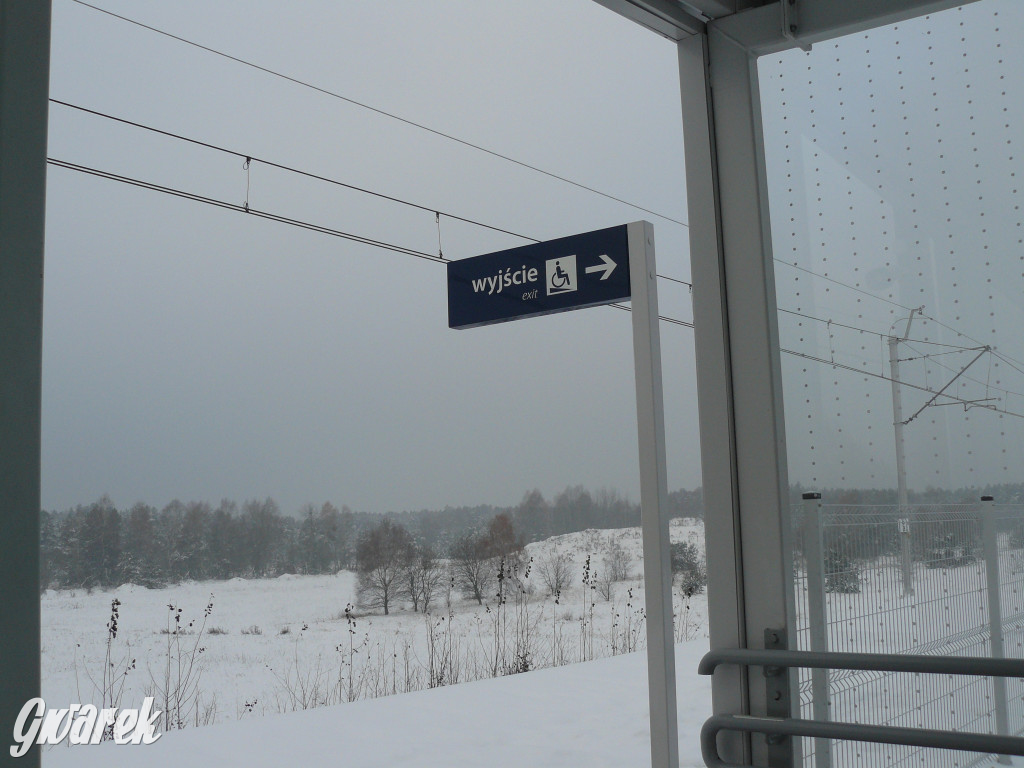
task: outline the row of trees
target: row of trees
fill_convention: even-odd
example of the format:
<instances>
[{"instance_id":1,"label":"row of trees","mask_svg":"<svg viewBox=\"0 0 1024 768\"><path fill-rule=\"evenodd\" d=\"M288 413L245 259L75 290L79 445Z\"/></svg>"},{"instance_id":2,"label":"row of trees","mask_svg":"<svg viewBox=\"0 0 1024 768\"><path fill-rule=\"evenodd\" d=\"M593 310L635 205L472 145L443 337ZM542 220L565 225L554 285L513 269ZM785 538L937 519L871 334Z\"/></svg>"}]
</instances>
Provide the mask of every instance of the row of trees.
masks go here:
<instances>
[{"instance_id":1,"label":"row of trees","mask_svg":"<svg viewBox=\"0 0 1024 768\"><path fill-rule=\"evenodd\" d=\"M477 600L481 605L501 568L496 563L519 557L524 545L515 533L511 517L506 512L493 517L484 533L478 534L468 533L458 539L449 549L447 564L442 564L431 546L418 544L404 526L387 518L360 535L356 551L356 566L358 574L357 599L361 607L382 610L386 616L397 602L410 603L413 610L426 612L442 593L449 605L456 587L463 595Z\"/></svg>"},{"instance_id":2,"label":"row of trees","mask_svg":"<svg viewBox=\"0 0 1024 768\"><path fill-rule=\"evenodd\" d=\"M532 594L533 586L525 583L532 571L549 594L556 597L579 581L568 560L555 551L537 562L523 563L524 542L517 534L510 514L498 514L482 533L463 535L449 548L445 561L439 560L429 546L417 545L406 527L387 519L359 536L356 559L358 576L357 601L362 609L381 610L387 616L398 604L411 606L413 611L427 612L440 597L450 606L456 588L462 598L475 600L481 605L491 597L500 603L511 585ZM589 553L584 566L582 583L608 601L612 596L612 584L634 577L630 557L618 542L613 541L600 563L592 562ZM674 581L687 598L704 590L708 579L702 548L693 540L671 544L671 565Z\"/></svg>"},{"instance_id":3,"label":"row of trees","mask_svg":"<svg viewBox=\"0 0 1024 768\"><path fill-rule=\"evenodd\" d=\"M549 500L536 490L528 491L517 505L507 508L489 506L457 507L380 515L335 508L332 504L306 505L295 515L283 514L273 499L246 501L240 505L227 499L215 507L203 502L172 501L161 510L141 502L120 511L108 497L64 512L43 512L41 522L42 584L53 587L111 585L129 581L150 586L187 579L221 579L295 573L324 573L355 566L357 537L388 519L406 530L420 551L445 554L469 564L481 558L471 557L489 523L500 516L506 517L524 543L591 528L605 529L639 525L639 507L613 491L591 492L581 486L569 486ZM911 494L911 504L973 502L982 494L992 495L1001 503L1024 503L1024 484L1007 484L982 488L931 489ZM895 489L821 489L826 504L851 504L850 514L863 514L855 505L895 503ZM702 491L681 489L668 494L670 516L703 517ZM884 535L892 526L860 526L858 530L858 552L887 553L893 549L892 536ZM929 556L935 541L948 535L930 530L915 551ZM790 491L797 505L803 488L795 485ZM1024 541L1024 532L1016 532L1017 539Z\"/></svg>"},{"instance_id":4,"label":"row of trees","mask_svg":"<svg viewBox=\"0 0 1024 768\"><path fill-rule=\"evenodd\" d=\"M553 536L590 529L609 529L638 526L640 522L640 507L617 492L604 489L592 492L581 485L568 487L548 499L537 489L526 492L518 505L507 507L484 506L476 507L447 507L442 510L425 510L388 514L389 518L405 527L417 541L439 550L447 549L468 532L478 530L496 515L505 514L511 519L518 533L526 543L542 540ZM699 488L693 491L680 489L669 493L668 500L670 517L703 517L702 492ZM366 516L364 521L367 528L379 522L380 517Z\"/></svg>"},{"instance_id":5,"label":"row of trees","mask_svg":"<svg viewBox=\"0 0 1024 768\"><path fill-rule=\"evenodd\" d=\"M284 573L325 573L355 566L357 537L388 519L408 533L419 551L430 553L460 553L466 562L493 519L506 519L525 543L589 528L616 528L640 525L639 507L613 491L591 492L581 486L571 486L548 500L537 490L528 491L518 505L507 508L489 506L457 507L382 515L356 512L327 503L320 506L305 505L296 516L283 514L274 500L222 501L216 508L204 502L171 502L161 509L142 503L120 511L106 495L95 503L61 512L43 512L41 522L42 583L48 587L105 586L129 582L150 586L190 579L220 579L274 575ZM672 516L702 516L701 491L676 490L668 496Z\"/></svg>"},{"instance_id":6,"label":"row of trees","mask_svg":"<svg viewBox=\"0 0 1024 768\"><path fill-rule=\"evenodd\" d=\"M356 519L352 511L326 503L318 508L307 504L298 517L284 516L273 499L247 501L241 505L225 500L216 509L203 502L172 502L160 510L142 503L120 512L108 497L63 513L43 513L41 521L41 555L42 583L46 586L109 586L128 582L151 586L188 579L225 579L239 576L256 577L285 573L331 573L349 565Z\"/></svg>"}]
</instances>

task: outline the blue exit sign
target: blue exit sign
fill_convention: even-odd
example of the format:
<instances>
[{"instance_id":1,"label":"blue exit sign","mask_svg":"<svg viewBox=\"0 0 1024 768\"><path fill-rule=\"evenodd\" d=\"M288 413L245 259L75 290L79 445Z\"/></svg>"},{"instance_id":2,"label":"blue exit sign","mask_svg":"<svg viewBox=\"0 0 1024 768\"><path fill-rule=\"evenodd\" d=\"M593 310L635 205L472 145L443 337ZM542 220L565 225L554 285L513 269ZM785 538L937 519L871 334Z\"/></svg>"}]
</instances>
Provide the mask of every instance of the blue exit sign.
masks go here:
<instances>
[{"instance_id":1,"label":"blue exit sign","mask_svg":"<svg viewBox=\"0 0 1024 768\"><path fill-rule=\"evenodd\" d=\"M450 262L447 266L448 286L449 327L456 330L594 306L631 299L627 225L609 228Z\"/></svg>"}]
</instances>

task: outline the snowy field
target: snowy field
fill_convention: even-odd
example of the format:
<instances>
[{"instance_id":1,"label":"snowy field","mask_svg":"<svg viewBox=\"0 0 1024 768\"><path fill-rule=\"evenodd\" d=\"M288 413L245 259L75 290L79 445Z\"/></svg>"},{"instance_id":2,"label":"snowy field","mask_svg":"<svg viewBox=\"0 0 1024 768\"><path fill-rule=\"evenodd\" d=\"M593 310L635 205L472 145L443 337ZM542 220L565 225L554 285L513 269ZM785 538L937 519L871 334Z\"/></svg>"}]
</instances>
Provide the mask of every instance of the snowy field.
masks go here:
<instances>
[{"instance_id":1,"label":"snowy field","mask_svg":"<svg viewBox=\"0 0 1024 768\"><path fill-rule=\"evenodd\" d=\"M456 593L438 598L428 615L401 608L388 616L356 610L354 573L182 584L154 591L128 584L111 591L48 591L43 597L43 695L51 707L76 702L137 707L145 695L156 695L158 709L178 710L181 722L151 747L48 747L43 754L47 766L174 766L186 756L206 765L478 766L641 766L650 764L646 674L641 548L639 529L574 533L529 545L518 574L500 602L493 596L481 605ZM955 568L916 568L915 597L903 596L898 566L883 558L860 563L860 592L827 594L830 645L836 649L937 652L953 641L960 651L986 656L984 570L978 562ZM924 699L891 701L902 679L836 674L831 695L838 714L902 725L993 730L988 684L979 680L965 687L944 679L914 685ZM680 750L682 766L701 766L697 733L710 712L710 680L696 675L697 661L707 651L706 596L685 597L675 590ZM1011 615L1021 615L1022 573L1005 562L1002 602ZM845 743L836 747L840 762L888 764L885 750ZM540 566L558 561L568 565L572 582L555 598L546 590ZM601 574L615 545L626 551L629 576L601 590ZM693 541L703 552L703 531L699 521L676 520L671 527L672 542ZM956 753L905 753L901 765L963 765ZM804 573L797 571L797 626L807 626ZM107 644L112 600L119 600L117 637ZM952 718L948 726L930 710L936 705ZM1010 634L1011 653L1020 653L1019 634Z\"/></svg>"},{"instance_id":2,"label":"snowy field","mask_svg":"<svg viewBox=\"0 0 1024 768\"><path fill-rule=\"evenodd\" d=\"M299 716L310 740L322 730L343 736L352 765L460 764L422 756L414 744L435 729L458 731L469 765L477 764L482 749L505 748L528 732L524 750L538 746L533 735L551 729L553 756L569 749L575 732L592 749L588 722L616 749L588 764L643 764L647 755L645 655L632 652L645 648L640 529L574 533L529 545L517 580L501 603L492 598L481 605L453 593L450 609L443 595L427 616L404 609L388 616L345 609L355 602L355 574L188 583L152 590L129 584L110 591L52 590L43 595L43 696L51 706L85 703L137 706L145 695L157 695L157 709L177 697L184 729L161 740L172 761L174 743L188 750L222 749L283 728L279 741L294 727L296 710L325 708ZM706 596L687 598L676 594L677 640L682 642L679 682L696 765L696 731L710 709L706 682L695 675L696 660L706 649ZM615 542L628 554L630 578L612 584L606 598L596 585ZM153 749L57 748L46 750L46 762L81 765L82 753L142 753L148 765L157 753ZM557 598L548 594L538 569L554 558L569 564L571 583ZM703 552L703 531L699 521L676 520L671 529L672 541L694 541ZM108 625L113 600L118 600L117 636L108 645ZM398 722L416 724L414 731L398 726L399 739L384 734ZM408 743L408 761L399 754L401 743ZM396 753L384 760L382 743ZM259 760L277 753L260 748ZM452 686L497 677L502 680ZM589 586L584 583L589 555Z\"/></svg>"},{"instance_id":3,"label":"snowy field","mask_svg":"<svg viewBox=\"0 0 1024 768\"><path fill-rule=\"evenodd\" d=\"M115 746L108 743L93 747L53 748L43 753L46 768L179 768L186 761L194 765L258 768L347 766L353 768L477 768L482 765L491 768L643 768L650 765L649 734L645 654L634 654L496 679L258 719L169 733L151 746ZM680 765L684 768L703 766L698 744L699 727L710 714L710 678L697 677L695 669L708 644L702 639L676 646Z\"/></svg>"}]
</instances>

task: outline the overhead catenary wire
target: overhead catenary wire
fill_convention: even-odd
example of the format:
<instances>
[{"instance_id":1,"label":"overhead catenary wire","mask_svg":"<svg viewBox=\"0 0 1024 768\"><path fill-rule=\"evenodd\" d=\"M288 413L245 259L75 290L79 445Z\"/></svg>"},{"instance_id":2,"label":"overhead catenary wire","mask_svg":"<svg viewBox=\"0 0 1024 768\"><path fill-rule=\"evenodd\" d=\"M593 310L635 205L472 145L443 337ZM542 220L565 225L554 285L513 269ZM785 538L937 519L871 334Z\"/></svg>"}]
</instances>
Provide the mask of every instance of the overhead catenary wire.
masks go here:
<instances>
[{"instance_id":1,"label":"overhead catenary wire","mask_svg":"<svg viewBox=\"0 0 1024 768\"><path fill-rule=\"evenodd\" d=\"M289 225L329 235L437 263L446 263L451 260L433 254L316 224L229 202L78 164L56 158L48 157L47 161L50 165L142 188ZM1024 419L1024 415L990 405L969 401L923 386L900 380L902 386L947 398L950 404L963 404L965 411L969 407L980 407L1002 414ZM865 376L892 382L892 378L872 371L821 358L810 354L780 347L781 352L829 366L854 372ZM670 317L659 315L659 320L672 324L693 328L693 323ZM625 311L632 311L630 307L615 303L606 306Z\"/></svg>"},{"instance_id":2,"label":"overhead catenary wire","mask_svg":"<svg viewBox=\"0 0 1024 768\"><path fill-rule=\"evenodd\" d=\"M933 395L940 395L950 400L949 404L964 404L965 410L969 407L979 407L1006 415L1024 418L1024 414L1014 412L986 404L981 404L951 395L939 392L929 387L915 384L900 380L898 384ZM833 367L846 370L869 377L875 378L889 382L894 381L891 377L854 366L828 360L806 353L780 347L781 352L794 356Z\"/></svg>"},{"instance_id":3,"label":"overhead catenary wire","mask_svg":"<svg viewBox=\"0 0 1024 768\"><path fill-rule=\"evenodd\" d=\"M792 268L814 276L864 295L870 298L878 300L892 305L906 311L910 311L915 308L905 306L891 299L882 297L860 288L827 276L777 257L772 257L775 262Z\"/></svg>"},{"instance_id":4,"label":"overhead catenary wire","mask_svg":"<svg viewBox=\"0 0 1024 768\"><path fill-rule=\"evenodd\" d=\"M985 343L963 332L924 313L920 307L909 307L889 298L877 295L858 287L819 273L777 257L772 257L776 263L781 264L856 292L868 297L891 305L908 312L916 312L921 319L932 322L945 329L980 346L984 347ZM1017 360L998 353L993 349L992 353L1024 375L1024 361ZM919 341L919 343L931 343L936 344L939 342L929 342Z\"/></svg>"},{"instance_id":5,"label":"overhead catenary wire","mask_svg":"<svg viewBox=\"0 0 1024 768\"><path fill-rule=\"evenodd\" d=\"M821 318L797 311L784 308L778 307L776 311L831 325L886 339L890 338L891 334L875 331L841 323L831 319ZM918 339L908 339L902 341L910 341L921 344L928 344L950 348L954 351L966 351L979 349L981 347L968 347L940 342Z\"/></svg>"},{"instance_id":6,"label":"overhead catenary wire","mask_svg":"<svg viewBox=\"0 0 1024 768\"><path fill-rule=\"evenodd\" d=\"M252 162L336 186L422 211L434 214L439 227L439 217L443 217L539 244L540 239L481 221L442 210L437 207L414 202L374 190L348 183L325 175L305 170L198 139L92 109L51 97L49 101L54 104L135 128L180 141L244 159L244 169L248 172ZM658 274L661 279L684 285L692 289L692 283L674 277Z\"/></svg>"},{"instance_id":7,"label":"overhead catenary wire","mask_svg":"<svg viewBox=\"0 0 1024 768\"><path fill-rule=\"evenodd\" d=\"M779 258L773 257L775 262L792 268L871 298L891 305L908 312L916 312L921 319L935 324L979 346L971 347L961 346L939 342L917 339L905 340L918 344L928 344L966 351L987 347L989 353L1024 375L1024 363L999 353L991 346L973 337L926 314L918 307L909 307L889 298L879 296L868 291ZM878 336L882 339L887 339L891 335L845 325L790 310L779 308L778 311L803 317L820 322L827 323ZM994 387L1008 394L1020 394L1010 390ZM976 379L964 377L979 384ZM822 361L830 365L830 361ZM910 386L905 382L899 383Z\"/></svg>"},{"instance_id":8,"label":"overhead catenary wire","mask_svg":"<svg viewBox=\"0 0 1024 768\"><path fill-rule=\"evenodd\" d=\"M918 417L925 409L934 404L938 397L942 396L945 397L945 391L951 386L976 362L988 351L988 348L982 348L974 358L957 372L955 376L940 389L923 405L913 414L902 422L908 424Z\"/></svg>"},{"instance_id":9,"label":"overhead catenary wire","mask_svg":"<svg viewBox=\"0 0 1024 768\"><path fill-rule=\"evenodd\" d=\"M55 158L47 157L47 163L54 166L198 202L306 229L434 262L445 263L450 260L437 255L355 234L329 227L260 210L244 204L237 204L127 176Z\"/></svg>"},{"instance_id":10,"label":"overhead catenary wire","mask_svg":"<svg viewBox=\"0 0 1024 768\"><path fill-rule=\"evenodd\" d=\"M1012 390L993 384L989 381L984 382L976 378L964 375L963 378L977 384L985 386L986 390L991 389L1010 395L1024 397L1024 393ZM908 358L908 360L925 359L935 363L935 365L948 371L953 373L957 373L956 369L941 362L933 359L940 355L932 354L922 354L908 343L907 345L911 350L920 354L919 358ZM974 347L941 354L954 354L958 352L979 350L983 349L990 354L990 359L996 355L990 347ZM991 376L991 361L990 363L988 375Z\"/></svg>"},{"instance_id":11,"label":"overhead catenary wire","mask_svg":"<svg viewBox=\"0 0 1024 768\"><path fill-rule=\"evenodd\" d=\"M239 205L209 197L102 170L81 165L54 158L48 158L48 163L55 166L167 194L239 212L317 232L353 241L435 262L446 263L451 260L440 255L436 255L354 234L328 227L252 208L247 205ZM796 351L780 348L782 352L836 367L852 371L888 381L893 381L890 377L857 368ZM876 336L886 338L886 334L856 327L782 308L778 311L825 323ZM139 124L140 127L170 136L203 145L241 157L257 160L241 153L183 137ZM307 175L344 186L350 186L341 182L290 168L286 166L266 162L266 164ZM667 316L659 315L659 320L693 329L694 323ZM413 206L440 214L434 209L387 196L381 195L397 202ZM917 339L909 339L912 343L932 344L949 348L957 346L948 344ZM907 382L901 380L902 385L933 394L936 394L934 390ZM986 405L981 407L1014 416L1024 416L1005 410ZM606 306L630 312L632 308L619 304L613 303ZM450 216L452 218L490 228L491 226L460 217ZM942 396L966 405L973 404L959 398L943 394ZM686 285L692 289L692 284L673 278L657 275L659 277ZM58 101L57 103L103 116L105 115ZM1010 394L1018 395L1022 394L995 386L991 388ZM966 351L976 348L961 347L956 351ZM527 239L534 239L508 232L510 234ZM1001 360L1006 361L1002 356L996 355ZM801 267L801 271L810 272ZM1020 370L1008 362L1016 370ZM963 333L964 338L970 338Z\"/></svg>"},{"instance_id":12,"label":"overhead catenary wire","mask_svg":"<svg viewBox=\"0 0 1024 768\"><path fill-rule=\"evenodd\" d=\"M1024 374L1024 368L1018 367L1018 365L1024 366L1024 364L1011 358L1006 357L993 348L991 354L997 359L1005 363L1010 367L1022 374ZM1017 365L1013 364L1017 362Z\"/></svg>"},{"instance_id":13,"label":"overhead catenary wire","mask_svg":"<svg viewBox=\"0 0 1024 768\"><path fill-rule=\"evenodd\" d=\"M237 204L127 176L55 158L47 157L47 163L53 166L177 197L316 232L437 263L447 264L451 259L438 255L317 224L257 209L245 204ZM659 321L693 328L693 324L676 318L659 315ZM620 304L609 304L610 307L631 312L631 308Z\"/></svg>"},{"instance_id":14,"label":"overhead catenary wire","mask_svg":"<svg viewBox=\"0 0 1024 768\"><path fill-rule=\"evenodd\" d=\"M920 339L901 339L901 343L905 343L910 350L918 354L918 357L900 358L898 362L905 362L920 359L932 360L939 356L984 350L994 356L998 357L994 350L986 345L974 346L967 346L957 345ZM890 338L891 334L870 330L788 309L779 307L778 312L792 315L813 321L877 337L884 340ZM1024 397L1024 393L1019 392L987 383L969 376L964 376L965 379L1008 394ZM948 351L933 353L924 353L914 348L911 344L931 345L947 348ZM935 364L956 374L956 370L935 360ZM1024 373L1011 364L1006 364L1024 374ZM967 338L971 338L963 334L959 334Z\"/></svg>"},{"instance_id":15,"label":"overhead catenary wire","mask_svg":"<svg viewBox=\"0 0 1024 768\"><path fill-rule=\"evenodd\" d=\"M693 286L692 283L676 278L668 276L663 275L659 273L656 275L658 278L686 286L692 291Z\"/></svg>"},{"instance_id":16,"label":"overhead catenary wire","mask_svg":"<svg viewBox=\"0 0 1024 768\"><path fill-rule=\"evenodd\" d=\"M900 342L904 344L912 351L918 353L914 357L903 357L897 358L897 362L901 363L906 362L911 362L919 360L932 360L938 357L959 354L965 351L972 351L982 349L990 350L984 347L959 348L943 352L925 353L913 348L908 341L905 339Z\"/></svg>"},{"instance_id":17,"label":"overhead catenary wire","mask_svg":"<svg viewBox=\"0 0 1024 768\"><path fill-rule=\"evenodd\" d=\"M919 312L920 317L924 320L933 322L937 325L950 331L978 345L985 345L983 342L926 314ZM1011 360L1019 365L1024 366L1024 362L1019 361L1012 358L1006 358L1005 356L995 355L1012 367L1016 368L1019 372L1024 373L1024 371L1011 364Z\"/></svg>"},{"instance_id":18,"label":"overhead catenary wire","mask_svg":"<svg viewBox=\"0 0 1024 768\"><path fill-rule=\"evenodd\" d=\"M435 262L445 263L451 260L440 255L436 255L311 223L157 184L49 157L48 163L55 166L211 205L236 211L322 233ZM782 348L782 352L888 381L893 380L886 376L811 355ZM825 322L859 332L885 338L885 334L827 320L780 307L778 311L820 322ZM659 315L659 320L672 324L693 328L693 323L675 318ZM899 382L903 385L933 394L934 390L905 382ZM913 343L933 344L949 348L956 345L912 339ZM609 304L613 308L631 312L629 307L619 304ZM1021 415L989 406L983 407L1016 416ZM1010 394L1021 394L1003 388L991 387ZM682 283L692 288L691 284L672 278L664 278ZM224 149L224 151L243 157L241 153ZM942 395L961 402L967 402L947 395ZM416 206L428 210L434 210L421 206ZM287 170L293 170L283 166L279 166ZM406 203L393 197L398 202Z\"/></svg>"},{"instance_id":19,"label":"overhead catenary wire","mask_svg":"<svg viewBox=\"0 0 1024 768\"><path fill-rule=\"evenodd\" d=\"M539 240L516 232L441 210L436 207L417 203L373 190L348 183L320 174L290 166L250 154L127 119L77 105L50 97L49 102L95 116L215 151L235 156L239 158L336 186L427 212L442 215L447 218L534 242Z\"/></svg>"},{"instance_id":20,"label":"overhead catenary wire","mask_svg":"<svg viewBox=\"0 0 1024 768\"><path fill-rule=\"evenodd\" d=\"M52 103L157 134L242 158L246 161L246 169L254 161L268 166L424 211L434 213L438 220L441 215L451 219L536 243L541 241L533 237L445 211L440 211L434 206L424 205L334 179L326 176L250 155L243 152L214 144L57 99L51 98ZM979 344L978 340L919 311L895 301L776 257L774 261L848 289L907 311L918 311L923 320L930 321L962 337ZM440 250L438 256L400 247L388 248L388 244L368 238L278 216L257 210L256 215L337 236L437 261L447 261ZM63 161L56 161L51 164L75 170L80 170L115 180L120 180L147 188L203 202L248 212L248 204L238 206L228 203L138 180L133 180L93 169L88 170ZM777 308L781 312L875 336L884 339L890 335L783 308ZM921 339L906 339L907 342L945 347L954 351L974 350L978 347L969 347ZM989 352L995 357L1023 375L1024 370L1013 363L1023 364L990 348ZM692 291L692 283L658 273L658 278L687 286ZM693 323L660 315L662 321L693 328ZM1022 394L1000 387L991 387L1009 394ZM631 311L628 306L612 304L617 309ZM95 8L81 0L72 0L88 7ZM980 383L970 377L964 378ZM106 14L110 12L97 8ZM823 361L831 365L833 361Z\"/></svg>"},{"instance_id":21,"label":"overhead catenary wire","mask_svg":"<svg viewBox=\"0 0 1024 768\"><path fill-rule=\"evenodd\" d=\"M544 175L684 227L689 227L687 223L573 180L423 124L357 100L339 93L199 43L81 0L71 0L76 4L206 52L257 70L383 116ZM774 261L815 276L869 297L908 311L913 309L893 300L873 294L867 291L776 257ZM993 351L992 355L1024 375L1024 362ZM921 317L977 344L982 342L956 329L922 313Z\"/></svg>"},{"instance_id":22,"label":"overhead catenary wire","mask_svg":"<svg viewBox=\"0 0 1024 768\"><path fill-rule=\"evenodd\" d=\"M516 165L657 217L683 227L689 226L686 222L605 192L569 178L517 159L502 153L394 113L344 95L340 93L199 43L81 0L71 0L79 5L166 37L187 45L345 102L374 113Z\"/></svg>"},{"instance_id":23,"label":"overhead catenary wire","mask_svg":"<svg viewBox=\"0 0 1024 768\"><path fill-rule=\"evenodd\" d=\"M659 320L672 324L679 325L693 329L694 325L693 323L675 318L659 315ZM631 307L626 306L618 303L612 303L605 306L630 312L632 311Z\"/></svg>"}]
</instances>

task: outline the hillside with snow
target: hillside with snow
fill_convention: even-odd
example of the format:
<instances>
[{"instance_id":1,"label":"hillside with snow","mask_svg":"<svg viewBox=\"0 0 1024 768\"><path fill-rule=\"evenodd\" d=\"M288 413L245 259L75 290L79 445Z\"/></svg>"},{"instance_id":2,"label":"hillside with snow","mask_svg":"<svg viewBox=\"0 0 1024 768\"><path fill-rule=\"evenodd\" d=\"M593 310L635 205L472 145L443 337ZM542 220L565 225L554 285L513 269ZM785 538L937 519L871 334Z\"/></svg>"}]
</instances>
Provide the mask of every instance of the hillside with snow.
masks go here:
<instances>
[{"instance_id":1,"label":"hillside with snow","mask_svg":"<svg viewBox=\"0 0 1024 768\"><path fill-rule=\"evenodd\" d=\"M646 642L640 529L587 530L527 545L520 561L508 569L501 592L478 602L449 589L425 614L404 606L386 616L357 608L355 573L182 583L157 590L127 584L112 590L55 590L43 594L43 695L50 706L81 704L136 706L149 694L171 715L161 729L171 729L154 747L60 747L46 750L46 762L79 761L97 752L119 761L178 754L177 749L232 752L260 735L298 730L316 751L321 728L345 739L344 753L364 756L349 765L437 765L439 760L412 746L435 731L449 734L450 749L462 738L464 765L479 764L479 755L524 740L520 749L543 751L541 734L549 733L553 765L576 764L563 752L572 741L586 742L582 755L607 740L618 745L614 764L645 763L647 744L645 649ZM693 669L706 644L706 597L675 591L676 639L680 642L683 700L698 714L680 714L694 739L708 700ZM701 521L673 520L671 540L690 541L704 551ZM556 564L565 570L566 582L554 590L549 576ZM277 754L272 747L260 747L258 759ZM111 633L112 608L116 608L116 634ZM395 753L384 760L381 741ZM543 765L532 755L526 764ZM610 579L614 559L619 573Z\"/></svg>"}]
</instances>

